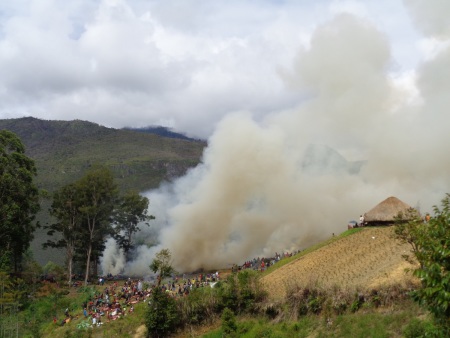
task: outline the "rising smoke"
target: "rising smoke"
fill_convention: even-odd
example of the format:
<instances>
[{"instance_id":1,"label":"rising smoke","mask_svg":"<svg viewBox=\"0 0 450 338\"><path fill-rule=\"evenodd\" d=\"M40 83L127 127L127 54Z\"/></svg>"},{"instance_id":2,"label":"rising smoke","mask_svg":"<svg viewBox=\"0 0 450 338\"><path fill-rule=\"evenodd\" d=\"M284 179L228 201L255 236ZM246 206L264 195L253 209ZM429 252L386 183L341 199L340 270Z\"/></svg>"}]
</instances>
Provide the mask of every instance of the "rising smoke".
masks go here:
<instances>
[{"instance_id":1,"label":"rising smoke","mask_svg":"<svg viewBox=\"0 0 450 338\"><path fill-rule=\"evenodd\" d=\"M278 252L300 249L346 229L347 223L389 196L396 196L407 203L428 212L449 190L450 157L445 154L450 135L447 129L450 81L450 48L448 43L449 30L430 9L422 11L419 1L406 1L414 18L429 39L439 39L440 47L433 57L428 58L409 78L415 80L416 92L405 90L393 75L394 62L391 58L387 37L368 22L348 14L342 14L317 29L312 36L309 47L300 50L292 68L279 71L288 86L299 93L299 105L294 109L273 114L262 121L255 121L250 112L235 112L224 118L209 141L200 165L175 182L148 193L151 205L150 213L156 216L150 228L139 233L140 240L158 241L158 245L150 249L144 245L138 247L135 259L124 267L122 260L112 257L121 253L110 243L103 262L104 273L119 268L133 274L149 274L149 265L155 252L162 248L169 248L173 254L175 267L180 271L192 271L199 268L209 269L225 267L258 256L268 257ZM326 146L331 147L349 160L345 161ZM339 160L330 162L332 155Z\"/></svg>"}]
</instances>

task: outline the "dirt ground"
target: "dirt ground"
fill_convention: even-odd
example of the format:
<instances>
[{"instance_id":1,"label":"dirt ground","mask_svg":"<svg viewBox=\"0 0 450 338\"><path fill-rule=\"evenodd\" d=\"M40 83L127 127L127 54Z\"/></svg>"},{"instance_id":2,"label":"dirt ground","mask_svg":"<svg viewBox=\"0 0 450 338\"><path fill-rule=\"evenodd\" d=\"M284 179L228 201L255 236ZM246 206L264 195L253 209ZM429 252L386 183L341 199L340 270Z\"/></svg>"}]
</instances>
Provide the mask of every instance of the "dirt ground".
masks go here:
<instances>
[{"instance_id":1,"label":"dirt ground","mask_svg":"<svg viewBox=\"0 0 450 338\"><path fill-rule=\"evenodd\" d=\"M406 273L405 269L415 267L405 261L402 255L410 254L410 246L406 244L401 244L393 238L393 227L380 227L374 228L368 227L352 235L340 239L326 246L308 254L286 265L263 277L262 282L272 299L279 299L285 296L286 288L291 285L296 284L300 286L313 284L325 287L338 286L342 288L373 288L385 284L405 283L409 281L418 282L414 277Z\"/></svg>"}]
</instances>

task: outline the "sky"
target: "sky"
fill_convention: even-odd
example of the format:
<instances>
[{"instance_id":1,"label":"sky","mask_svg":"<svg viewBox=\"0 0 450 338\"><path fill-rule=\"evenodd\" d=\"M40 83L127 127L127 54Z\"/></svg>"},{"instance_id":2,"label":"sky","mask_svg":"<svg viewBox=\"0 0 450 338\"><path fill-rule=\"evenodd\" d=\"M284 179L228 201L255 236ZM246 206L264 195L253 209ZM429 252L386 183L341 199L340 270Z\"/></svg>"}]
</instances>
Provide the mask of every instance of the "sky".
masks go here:
<instances>
[{"instance_id":1,"label":"sky","mask_svg":"<svg viewBox=\"0 0 450 338\"><path fill-rule=\"evenodd\" d=\"M52 120L82 119L115 128L162 125L209 141L199 165L173 182L165 182L157 189L142 193L150 199L150 213L156 217L137 234L133 261L126 262L115 241L109 240L101 263L104 273L146 274L156 251L167 247L173 254L175 267L180 271L226 267L256 257L271 257L276 253L298 250L346 230L348 221L357 219L387 197L395 196L423 213L430 212L450 190L449 124L450 84L450 0L309 1L243 0L211 1L177 0L166 1L122 0L84 1L0 1L0 119L30 116Z\"/></svg>"},{"instance_id":2,"label":"sky","mask_svg":"<svg viewBox=\"0 0 450 338\"><path fill-rule=\"evenodd\" d=\"M352 13L371 22L389 41L391 58L387 67L389 73L406 86L413 86L412 76L418 64L429 56L436 47L434 42L415 27L404 3L398 0L340 1L239 0L213 1L183 0L158 1L146 0L18 0L0 2L0 119L28 116L52 120L86 120L110 127L163 125L196 137L208 138L223 117L237 111L250 111L258 122L276 112L295 108L304 101L306 95L293 88L283 75L292 72L296 58L301 50L308 48L315 29L339 13Z\"/></svg>"}]
</instances>

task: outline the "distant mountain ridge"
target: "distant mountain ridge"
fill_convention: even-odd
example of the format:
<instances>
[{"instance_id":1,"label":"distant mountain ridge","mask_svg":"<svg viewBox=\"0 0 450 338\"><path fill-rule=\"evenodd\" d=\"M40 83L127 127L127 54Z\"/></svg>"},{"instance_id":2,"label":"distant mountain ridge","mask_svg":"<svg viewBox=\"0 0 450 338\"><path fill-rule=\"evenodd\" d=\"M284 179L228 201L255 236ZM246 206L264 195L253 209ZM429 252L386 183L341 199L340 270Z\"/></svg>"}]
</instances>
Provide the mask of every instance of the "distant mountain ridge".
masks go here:
<instances>
[{"instance_id":1,"label":"distant mountain ridge","mask_svg":"<svg viewBox=\"0 0 450 338\"><path fill-rule=\"evenodd\" d=\"M363 165L367 163L367 161L349 161L337 151L329 146L317 144L311 144L306 148L302 163L302 168L303 172L313 175L342 174L346 174L355 175L359 173Z\"/></svg>"},{"instance_id":2,"label":"distant mountain ridge","mask_svg":"<svg viewBox=\"0 0 450 338\"><path fill-rule=\"evenodd\" d=\"M14 119L6 119L0 120L0 129L7 129L17 134L25 145L27 154L35 160L38 171L38 177L37 181L40 187L52 191L61 186L77 179L93 164L102 164L110 168L116 178L117 182L122 189L133 189L142 191L158 187L163 180L169 181L176 177L181 176L190 168L197 165L200 161L206 142L178 136L174 132L168 136L160 135L163 130L156 127L154 133L137 131L130 129L120 129L108 128L91 122L78 120L70 121L43 120L31 117Z\"/></svg>"},{"instance_id":3,"label":"distant mountain ridge","mask_svg":"<svg viewBox=\"0 0 450 338\"><path fill-rule=\"evenodd\" d=\"M201 139L197 139L191 138L181 133L172 131L170 128L159 126L149 126L140 128L136 128L126 127L121 129L124 130L128 130L145 133L159 135L165 137L180 139L192 141L202 141Z\"/></svg>"}]
</instances>

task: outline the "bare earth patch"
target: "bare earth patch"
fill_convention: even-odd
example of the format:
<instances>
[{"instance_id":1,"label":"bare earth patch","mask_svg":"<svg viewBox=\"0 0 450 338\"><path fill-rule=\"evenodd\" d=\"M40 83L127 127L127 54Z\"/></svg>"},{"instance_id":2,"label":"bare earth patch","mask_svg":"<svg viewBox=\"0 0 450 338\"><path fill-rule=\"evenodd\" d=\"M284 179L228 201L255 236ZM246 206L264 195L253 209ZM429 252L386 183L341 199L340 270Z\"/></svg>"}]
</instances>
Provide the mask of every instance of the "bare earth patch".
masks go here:
<instances>
[{"instance_id":1,"label":"bare earth patch","mask_svg":"<svg viewBox=\"0 0 450 338\"><path fill-rule=\"evenodd\" d=\"M145 325L142 325L138 327L134 336L134 338L145 338L147 333L147 330Z\"/></svg>"},{"instance_id":2,"label":"bare earth patch","mask_svg":"<svg viewBox=\"0 0 450 338\"><path fill-rule=\"evenodd\" d=\"M368 227L352 235L340 239L326 246L305 255L263 277L262 282L271 299L284 298L287 286L295 284L301 286L313 283L323 287L331 287L371 289L386 284L399 284L418 281L410 274L406 274L405 269L415 267L403 260L402 255L410 254L410 246L406 244L401 244L393 238L393 227L380 227L374 228Z\"/></svg>"}]
</instances>

